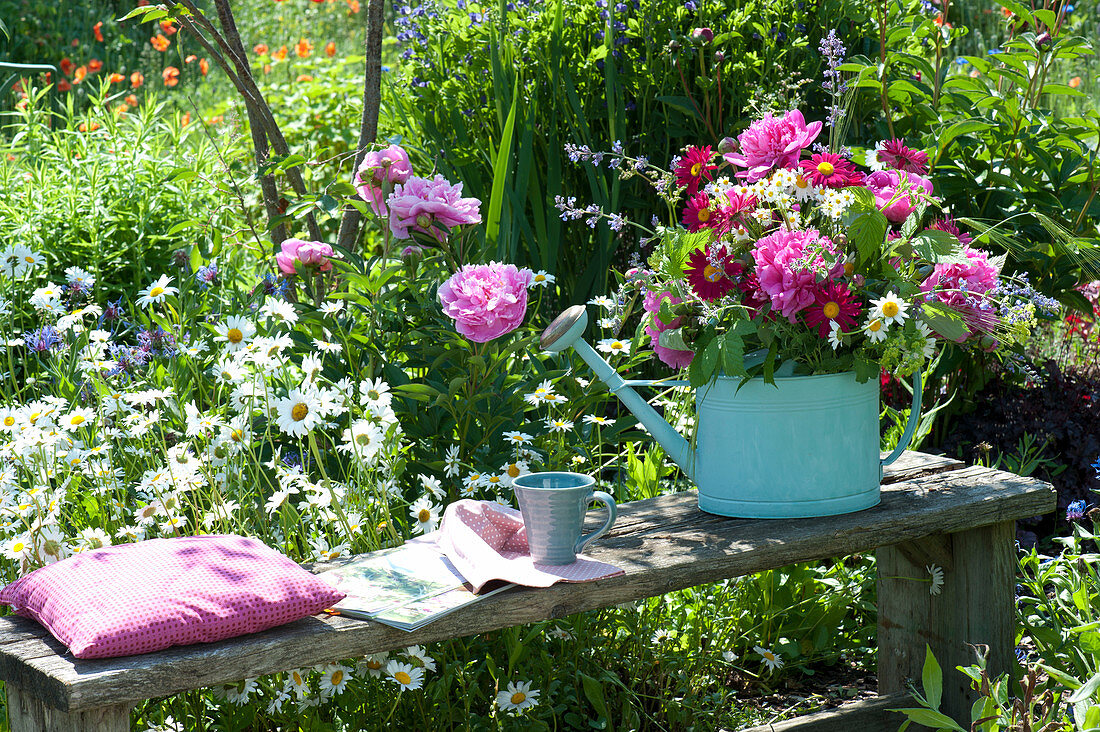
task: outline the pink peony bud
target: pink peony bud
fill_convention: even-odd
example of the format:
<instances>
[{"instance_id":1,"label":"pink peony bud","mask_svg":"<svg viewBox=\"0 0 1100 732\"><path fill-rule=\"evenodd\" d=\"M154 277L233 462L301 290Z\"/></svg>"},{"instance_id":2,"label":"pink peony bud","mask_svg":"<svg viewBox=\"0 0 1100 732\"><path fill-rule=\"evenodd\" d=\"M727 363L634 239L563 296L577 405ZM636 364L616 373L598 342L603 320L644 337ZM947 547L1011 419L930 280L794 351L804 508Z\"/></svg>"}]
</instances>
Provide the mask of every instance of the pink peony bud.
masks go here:
<instances>
[{"instance_id":1,"label":"pink peony bud","mask_svg":"<svg viewBox=\"0 0 1100 732\"><path fill-rule=\"evenodd\" d=\"M412 174L411 162L405 150L398 145L392 145L382 150L367 153L356 174L357 189L361 197L370 204L373 211L381 217L387 214L385 199L386 192L398 184L404 183Z\"/></svg>"},{"instance_id":2,"label":"pink peony bud","mask_svg":"<svg viewBox=\"0 0 1100 732\"><path fill-rule=\"evenodd\" d=\"M277 265L284 275L292 275L297 274L296 269L297 265L308 267L319 267L320 271L331 271L332 265L329 259L335 255L334 251L330 245L320 242L295 239L287 239L281 245L281 251L276 254Z\"/></svg>"},{"instance_id":3,"label":"pink peony bud","mask_svg":"<svg viewBox=\"0 0 1100 732\"><path fill-rule=\"evenodd\" d=\"M713 42L714 34L712 30L708 27L700 27L692 30L692 37L694 40L701 41L706 44Z\"/></svg>"}]
</instances>

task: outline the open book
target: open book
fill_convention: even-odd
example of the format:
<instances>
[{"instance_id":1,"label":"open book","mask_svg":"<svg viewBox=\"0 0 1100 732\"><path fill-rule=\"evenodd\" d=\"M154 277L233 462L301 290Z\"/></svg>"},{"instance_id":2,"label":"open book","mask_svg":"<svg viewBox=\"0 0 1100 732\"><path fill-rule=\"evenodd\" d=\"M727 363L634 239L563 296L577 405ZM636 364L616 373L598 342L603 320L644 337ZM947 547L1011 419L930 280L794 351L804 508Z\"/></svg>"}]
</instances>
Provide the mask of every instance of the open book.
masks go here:
<instances>
[{"instance_id":1,"label":"open book","mask_svg":"<svg viewBox=\"0 0 1100 732\"><path fill-rule=\"evenodd\" d=\"M363 555L338 568L317 575L337 588L347 596L331 609L343 615L374 620L407 631L415 630L453 611L512 586L509 584L479 595L473 593L453 565L434 544L415 540L398 547Z\"/></svg>"}]
</instances>

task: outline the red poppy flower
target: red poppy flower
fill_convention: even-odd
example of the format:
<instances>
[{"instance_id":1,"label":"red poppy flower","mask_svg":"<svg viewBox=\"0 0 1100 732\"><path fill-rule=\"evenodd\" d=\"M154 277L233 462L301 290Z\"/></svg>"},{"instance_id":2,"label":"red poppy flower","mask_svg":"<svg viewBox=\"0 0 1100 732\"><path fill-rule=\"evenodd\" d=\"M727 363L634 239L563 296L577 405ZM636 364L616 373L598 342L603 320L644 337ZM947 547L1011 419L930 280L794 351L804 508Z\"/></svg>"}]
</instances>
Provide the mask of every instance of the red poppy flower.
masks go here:
<instances>
[{"instance_id":1,"label":"red poppy flower","mask_svg":"<svg viewBox=\"0 0 1100 732\"><path fill-rule=\"evenodd\" d=\"M116 83L124 82L126 78L123 74L116 72L109 74L108 81L113 84Z\"/></svg>"},{"instance_id":2,"label":"red poppy flower","mask_svg":"<svg viewBox=\"0 0 1100 732\"><path fill-rule=\"evenodd\" d=\"M158 23L162 31L166 36L170 36L176 33L178 29L174 25L173 21L169 20L162 20Z\"/></svg>"},{"instance_id":3,"label":"red poppy flower","mask_svg":"<svg viewBox=\"0 0 1100 732\"><path fill-rule=\"evenodd\" d=\"M698 191L703 180L711 180L713 171L717 170L718 166L711 163L713 153L710 145L702 148L694 146L688 147L675 167L676 182L678 186L686 186L688 195L694 195Z\"/></svg>"},{"instance_id":4,"label":"red poppy flower","mask_svg":"<svg viewBox=\"0 0 1100 732\"><path fill-rule=\"evenodd\" d=\"M104 24L101 20L93 26L93 31L96 41L100 42L104 42L104 37L102 34L102 28Z\"/></svg>"},{"instance_id":5,"label":"red poppy flower","mask_svg":"<svg viewBox=\"0 0 1100 732\"><path fill-rule=\"evenodd\" d=\"M209 62L204 58L199 59L199 67L200 71L203 76L207 75L209 68Z\"/></svg>"},{"instance_id":6,"label":"red poppy flower","mask_svg":"<svg viewBox=\"0 0 1100 732\"><path fill-rule=\"evenodd\" d=\"M165 86L169 87L173 87L179 83L179 69L173 66L168 66L162 71L162 76Z\"/></svg>"},{"instance_id":7,"label":"red poppy flower","mask_svg":"<svg viewBox=\"0 0 1100 732\"><path fill-rule=\"evenodd\" d=\"M144 82L144 77L141 72L135 71L130 75L130 79L131 87L135 89L140 87Z\"/></svg>"},{"instance_id":8,"label":"red poppy flower","mask_svg":"<svg viewBox=\"0 0 1100 732\"><path fill-rule=\"evenodd\" d=\"M684 271L686 279L694 292L702 299L709 302L719 299L737 287L737 281L743 270L742 265L734 259L724 246L713 247L709 245L704 249L693 252Z\"/></svg>"},{"instance_id":9,"label":"red poppy flower","mask_svg":"<svg viewBox=\"0 0 1100 732\"><path fill-rule=\"evenodd\" d=\"M158 51L163 52L167 50L171 42L162 34L158 34L153 37L150 40L151 45Z\"/></svg>"},{"instance_id":10,"label":"red poppy flower","mask_svg":"<svg viewBox=\"0 0 1100 732\"><path fill-rule=\"evenodd\" d=\"M313 49L313 44L305 39L300 39L295 48L296 55L301 58L305 58L309 56Z\"/></svg>"},{"instance_id":11,"label":"red poppy flower","mask_svg":"<svg viewBox=\"0 0 1100 732\"><path fill-rule=\"evenodd\" d=\"M857 171L852 163L833 153L822 153L812 155L810 159L801 161L799 165L803 171L803 176L810 180L816 186L835 188L842 188L860 184L863 180L863 174Z\"/></svg>"},{"instance_id":12,"label":"red poppy flower","mask_svg":"<svg viewBox=\"0 0 1100 732\"><path fill-rule=\"evenodd\" d=\"M324 50L326 56L330 57L334 57L336 53L336 44L332 41L330 41L325 45Z\"/></svg>"},{"instance_id":13,"label":"red poppy flower","mask_svg":"<svg viewBox=\"0 0 1100 732\"><path fill-rule=\"evenodd\" d=\"M71 75L74 68L74 63L68 58L64 56L59 63L60 70L67 76Z\"/></svg>"},{"instance_id":14,"label":"red poppy flower","mask_svg":"<svg viewBox=\"0 0 1100 732\"><path fill-rule=\"evenodd\" d=\"M699 192L689 198L682 215L682 223L690 232L696 232L703 228L712 228L717 222L714 209L707 193Z\"/></svg>"},{"instance_id":15,"label":"red poppy flower","mask_svg":"<svg viewBox=\"0 0 1100 732\"><path fill-rule=\"evenodd\" d=\"M62 93L70 91L72 88L72 84L66 79L60 79L57 85L57 90Z\"/></svg>"},{"instance_id":16,"label":"red poppy flower","mask_svg":"<svg viewBox=\"0 0 1100 732\"><path fill-rule=\"evenodd\" d=\"M260 56L268 54L270 48L265 44L261 43L254 46L253 50L255 54Z\"/></svg>"},{"instance_id":17,"label":"red poppy flower","mask_svg":"<svg viewBox=\"0 0 1100 732\"><path fill-rule=\"evenodd\" d=\"M827 338L830 332L832 322L837 322L841 329L847 331L855 328L860 311L860 304L852 300L852 293L844 284L835 282L820 288L815 292L815 302L805 310L805 322L811 327L818 327L819 338Z\"/></svg>"}]
</instances>

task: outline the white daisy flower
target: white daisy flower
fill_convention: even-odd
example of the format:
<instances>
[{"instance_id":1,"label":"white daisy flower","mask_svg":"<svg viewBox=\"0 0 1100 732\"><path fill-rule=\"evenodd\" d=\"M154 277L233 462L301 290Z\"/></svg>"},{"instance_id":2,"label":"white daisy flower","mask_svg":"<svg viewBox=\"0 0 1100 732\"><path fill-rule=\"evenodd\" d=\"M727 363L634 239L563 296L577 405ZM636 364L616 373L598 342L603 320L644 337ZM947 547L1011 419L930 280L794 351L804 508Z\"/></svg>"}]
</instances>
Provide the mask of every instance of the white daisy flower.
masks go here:
<instances>
[{"instance_id":1,"label":"white daisy flower","mask_svg":"<svg viewBox=\"0 0 1100 732\"><path fill-rule=\"evenodd\" d=\"M320 679L319 684L322 695L326 697L330 697L343 692L347 686L352 677L351 669L339 664L328 664L323 669L323 674Z\"/></svg>"},{"instance_id":2,"label":"white daisy flower","mask_svg":"<svg viewBox=\"0 0 1100 732\"><path fill-rule=\"evenodd\" d=\"M551 432L563 432L573 429L574 424L571 420L550 418L547 421L547 426Z\"/></svg>"},{"instance_id":3,"label":"white daisy flower","mask_svg":"<svg viewBox=\"0 0 1100 732\"><path fill-rule=\"evenodd\" d=\"M830 321L830 332L828 337L828 341L834 351L842 345L844 344L844 339L841 326L835 321Z\"/></svg>"},{"instance_id":4,"label":"white daisy flower","mask_svg":"<svg viewBox=\"0 0 1100 732\"><path fill-rule=\"evenodd\" d=\"M112 545L111 537L99 528L95 528L89 527L82 530L77 538L75 548L77 552L107 547Z\"/></svg>"},{"instance_id":5,"label":"white daisy flower","mask_svg":"<svg viewBox=\"0 0 1100 732\"><path fill-rule=\"evenodd\" d=\"M318 310L325 315L334 316L342 311L344 307L343 301L337 300L324 301Z\"/></svg>"},{"instance_id":6,"label":"white daisy flower","mask_svg":"<svg viewBox=\"0 0 1100 732\"><path fill-rule=\"evenodd\" d=\"M139 307L146 308L155 303L160 303L164 301L168 295L174 295L178 292L178 288L170 286L172 278L166 275L163 275L148 287L138 293L139 297L136 303Z\"/></svg>"},{"instance_id":7,"label":"white daisy flower","mask_svg":"<svg viewBox=\"0 0 1100 732\"><path fill-rule=\"evenodd\" d=\"M308 677L307 673L301 669L294 669L287 672L283 691L289 694L293 694L299 701L309 695Z\"/></svg>"},{"instance_id":8,"label":"white daisy flower","mask_svg":"<svg viewBox=\"0 0 1100 732\"><path fill-rule=\"evenodd\" d=\"M722 657L724 661L731 664L735 662L737 658L736 654L732 650L727 650L722 652Z\"/></svg>"},{"instance_id":9,"label":"white daisy flower","mask_svg":"<svg viewBox=\"0 0 1100 732\"><path fill-rule=\"evenodd\" d=\"M597 345L598 350L607 353L611 353L625 355L629 355L630 351L630 343L627 341L609 338L600 340Z\"/></svg>"},{"instance_id":10,"label":"white daisy flower","mask_svg":"<svg viewBox=\"0 0 1100 732\"><path fill-rule=\"evenodd\" d=\"M595 305L610 310L615 308L615 301L611 298L602 295L594 298L586 304Z\"/></svg>"},{"instance_id":11,"label":"white daisy flower","mask_svg":"<svg viewBox=\"0 0 1100 732\"><path fill-rule=\"evenodd\" d=\"M256 326L248 319L238 316L228 316L225 321L217 325L215 329L217 334L213 340L217 342L224 342L226 351L231 353L245 348L256 333Z\"/></svg>"},{"instance_id":12,"label":"white daisy flower","mask_svg":"<svg viewBox=\"0 0 1100 732\"><path fill-rule=\"evenodd\" d=\"M511 487L516 479L521 476L530 473L529 466L527 462L520 460L501 467L501 475L503 483L506 487Z\"/></svg>"},{"instance_id":13,"label":"white daisy flower","mask_svg":"<svg viewBox=\"0 0 1100 732\"><path fill-rule=\"evenodd\" d=\"M612 424L613 421L605 417L594 415L584 415L584 422L600 426Z\"/></svg>"},{"instance_id":14,"label":"white daisy flower","mask_svg":"<svg viewBox=\"0 0 1100 732\"><path fill-rule=\"evenodd\" d=\"M84 407L79 407L57 418L58 426L65 430L70 431L88 426L95 421L95 413L92 409Z\"/></svg>"},{"instance_id":15,"label":"white daisy flower","mask_svg":"<svg viewBox=\"0 0 1100 732\"><path fill-rule=\"evenodd\" d=\"M362 419L354 422L343 431L344 444L337 449L356 455L363 463L368 464L372 463L383 446L385 436L383 430L372 420Z\"/></svg>"},{"instance_id":16,"label":"white daisy flower","mask_svg":"<svg viewBox=\"0 0 1100 732\"><path fill-rule=\"evenodd\" d=\"M545 289L556 281L556 277L542 270L540 270L532 275L531 281L529 288L537 286L541 287Z\"/></svg>"},{"instance_id":17,"label":"white daisy flower","mask_svg":"<svg viewBox=\"0 0 1100 732\"><path fill-rule=\"evenodd\" d=\"M433 502L429 496L423 496L411 505L409 513L415 522L413 529L413 533L428 533L435 530L439 521L439 515L440 507Z\"/></svg>"},{"instance_id":18,"label":"white daisy flower","mask_svg":"<svg viewBox=\"0 0 1100 732\"><path fill-rule=\"evenodd\" d=\"M394 659L389 662L386 667L387 678L397 684L400 691L411 690L415 690L422 687L424 675L424 669L413 666L407 663L402 663Z\"/></svg>"},{"instance_id":19,"label":"white daisy flower","mask_svg":"<svg viewBox=\"0 0 1100 732\"><path fill-rule=\"evenodd\" d=\"M506 689L499 692L495 700L497 707L504 711L515 712L521 712L537 704L540 690L531 688L531 682L525 681L509 682Z\"/></svg>"},{"instance_id":20,"label":"white daisy flower","mask_svg":"<svg viewBox=\"0 0 1100 732\"><path fill-rule=\"evenodd\" d=\"M357 665L357 670L361 673L365 672L375 678L380 678L388 658L388 653L376 653L364 657Z\"/></svg>"},{"instance_id":21,"label":"white daisy flower","mask_svg":"<svg viewBox=\"0 0 1100 732\"><path fill-rule=\"evenodd\" d=\"M308 390L292 389L286 397L275 400L275 407L277 415L277 424L284 433L298 437L304 436L323 421L320 409L320 402L315 392Z\"/></svg>"},{"instance_id":22,"label":"white daisy flower","mask_svg":"<svg viewBox=\"0 0 1100 732\"><path fill-rule=\"evenodd\" d=\"M372 380L368 379L360 383L360 403L369 409L382 408L390 406L392 399L392 394L390 391L390 386L382 378Z\"/></svg>"},{"instance_id":23,"label":"white daisy flower","mask_svg":"<svg viewBox=\"0 0 1100 732\"><path fill-rule=\"evenodd\" d=\"M424 668L429 671L436 671L436 664L434 659L427 654L423 646L419 645L415 645L405 648L404 653L407 657L420 661Z\"/></svg>"},{"instance_id":24,"label":"white daisy flower","mask_svg":"<svg viewBox=\"0 0 1100 732\"><path fill-rule=\"evenodd\" d=\"M887 330L887 326L881 318L869 317L868 321L864 324L863 329L868 339L872 342L881 342L886 339Z\"/></svg>"},{"instance_id":25,"label":"white daisy flower","mask_svg":"<svg viewBox=\"0 0 1100 732\"><path fill-rule=\"evenodd\" d=\"M298 315L292 303L275 298L268 298L259 310L260 313L278 323L283 323L289 326L294 325L298 320Z\"/></svg>"},{"instance_id":26,"label":"white daisy flower","mask_svg":"<svg viewBox=\"0 0 1100 732\"><path fill-rule=\"evenodd\" d=\"M774 652L759 646L755 646L754 651L761 656L768 670L775 670L783 667L784 663L783 659Z\"/></svg>"},{"instance_id":27,"label":"white daisy flower","mask_svg":"<svg viewBox=\"0 0 1100 732\"><path fill-rule=\"evenodd\" d=\"M872 301L871 318L882 318L886 325L903 324L908 316L909 304L901 300L894 291L889 291L886 296Z\"/></svg>"},{"instance_id":28,"label":"white daisy flower","mask_svg":"<svg viewBox=\"0 0 1100 732\"><path fill-rule=\"evenodd\" d=\"M459 446L456 444L448 447L444 457L444 473L445 477L458 477L461 465L460 464Z\"/></svg>"},{"instance_id":29,"label":"white daisy flower","mask_svg":"<svg viewBox=\"0 0 1100 732\"><path fill-rule=\"evenodd\" d=\"M524 397L525 401L531 404L537 405L544 402L551 402L556 399L556 395L553 389L552 383L548 380L544 380L535 390Z\"/></svg>"},{"instance_id":30,"label":"white daisy flower","mask_svg":"<svg viewBox=\"0 0 1100 732\"><path fill-rule=\"evenodd\" d=\"M503 433L503 437L511 444L519 446L530 444L532 440L532 436L528 434L518 431L509 431Z\"/></svg>"},{"instance_id":31,"label":"white daisy flower","mask_svg":"<svg viewBox=\"0 0 1100 732\"><path fill-rule=\"evenodd\" d=\"M933 564L926 567L931 579L931 583L929 591L930 595L936 596L940 594L944 583L944 570L938 566Z\"/></svg>"}]
</instances>

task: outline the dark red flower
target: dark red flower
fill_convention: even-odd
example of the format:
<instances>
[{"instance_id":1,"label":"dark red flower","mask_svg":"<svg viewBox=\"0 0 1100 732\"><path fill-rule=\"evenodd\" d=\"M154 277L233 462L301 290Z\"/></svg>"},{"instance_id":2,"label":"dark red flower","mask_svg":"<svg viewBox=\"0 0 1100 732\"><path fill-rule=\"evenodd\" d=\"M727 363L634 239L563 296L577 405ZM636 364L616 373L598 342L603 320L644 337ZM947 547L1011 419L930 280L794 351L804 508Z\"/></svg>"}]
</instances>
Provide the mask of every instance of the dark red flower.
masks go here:
<instances>
[{"instance_id":1,"label":"dark red flower","mask_svg":"<svg viewBox=\"0 0 1100 732\"><path fill-rule=\"evenodd\" d=\"M691 146L687 148L684 154L675 166L676 181L678 186L686 186L688 195L693 195L697 193L703 180L712 180L712 172L718 169L718 166L710 162L714 156L710 146L702 147Z\"/></svg>"},{"instance_id":2,"label":"dark red flower","mask_svg":"<svg viewBox=\"0 0 1100 732\"><path fill-rule=\"evenodd\" d=\"M811 327L817 326L819 338L828 338L832 322L836 322L843 331L850 331L855 327L861 309L859 303L852 300L852 293L844 284L834 282L817 290L814 303L805 310L805 322Z\"/></svg>"},{"instance_id":3,"label":"dark red flower","mask_svg":"<svg viewBox=\"0 0 1100 732\"><path fill-rule=\"evenodd\" d=\"M696 250L691 256L685 271L686 278L693 291L702 299L709 302L722 298L735 288L743 269L741 264L733 259L730 252L723 246L713 247L709 245L704 249Z\"/></svg>"},{"instance_id":4,"label":"dark red flower","mask_svg":"<svg viewBox=\"0 0 1100 732\"><path fill-rule=\"evenodd\" d=\"M689 198L682 215L682 223L689 231L694 232L698 231L702 228L714 228L718 222L715 209L707 193L699 192Z\"/></svg>"},{"instance_id":5,"label":"dark red flower","mask_svg":"<svg viewBox=\"0 0 1100 732\"><path fill-rule=\"evenodd\" d=\"M864 175L857 171L851 162L833 153L820 153L812 155L809 160L803 160L799 164L803 171L803 175L817 186L833 188L841 188L858 185L863 181Z\"/></svg>"},{"instance_id":6,"label":"dark red flower","mask_svg":"<svg viewBox=\"0 0 1100 732\"><path fill-rule=\"evenodd\" d=\"M929 228L946 232L952 234L959 240L960 244L969 245L972 241L972 237L970 234L963 232L959 229L955 220L949 216L944 218L933 220Z\"/></svg>"},{"instance_id":7,"label":"dark red flower","mask_svg":"<svg viewBox=\"0 0 1100 732\"><path fill-rule=\"evenodd\" d=\"M882 143L876 155L877 160L888 168L923 175L927 173L928 156L926 152L911 149L907 147L902 139L892 139Z\"/></svg>"}]
</instances>

